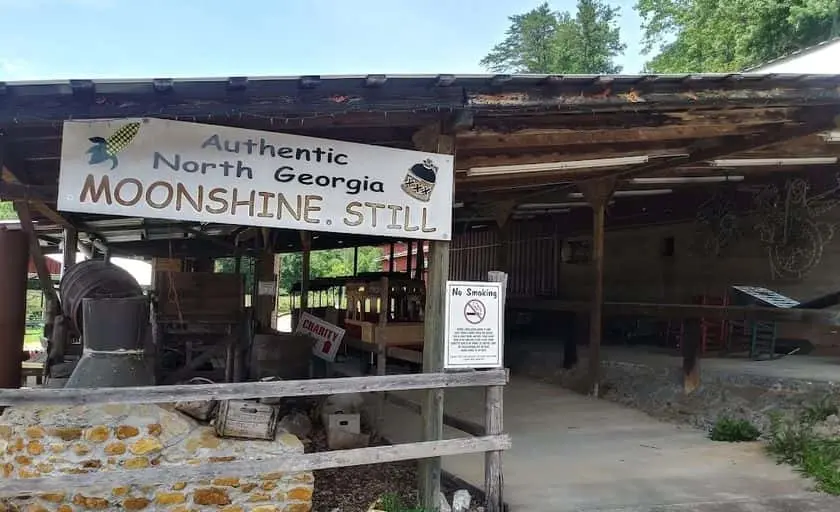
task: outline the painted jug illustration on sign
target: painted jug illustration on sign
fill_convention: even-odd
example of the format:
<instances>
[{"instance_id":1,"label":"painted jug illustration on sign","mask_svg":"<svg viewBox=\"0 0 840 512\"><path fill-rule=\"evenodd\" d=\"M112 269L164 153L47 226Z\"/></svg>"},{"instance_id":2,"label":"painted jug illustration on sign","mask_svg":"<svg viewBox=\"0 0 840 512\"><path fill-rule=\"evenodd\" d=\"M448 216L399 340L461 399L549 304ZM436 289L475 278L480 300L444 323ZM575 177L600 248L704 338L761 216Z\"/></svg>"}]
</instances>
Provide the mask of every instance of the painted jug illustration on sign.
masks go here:
<instances>
[{"instance_id":1,"label":"painted jug illustration on sign","mask_svg":"<svg viewBox=\"0 0 840 512\"><path fill-rule=\"evenodd\" d=\"M411 167L405 177L401 187L404 192L415 199L425 202L429 201L435 186L438 168L431 159L426 159L421 163L417 163Z\"/></svg>"}]
</instances>

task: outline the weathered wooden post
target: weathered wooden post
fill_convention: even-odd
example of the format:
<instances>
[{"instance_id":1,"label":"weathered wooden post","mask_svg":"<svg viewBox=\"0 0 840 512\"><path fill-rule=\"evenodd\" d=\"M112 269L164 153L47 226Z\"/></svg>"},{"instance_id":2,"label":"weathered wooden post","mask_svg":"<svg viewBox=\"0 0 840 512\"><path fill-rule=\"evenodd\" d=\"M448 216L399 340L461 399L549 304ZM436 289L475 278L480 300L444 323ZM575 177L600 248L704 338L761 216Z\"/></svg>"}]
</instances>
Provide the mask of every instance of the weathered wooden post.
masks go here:
<instances>
[{"instance_id":1,"label":"weathered wooden post","mask_svg":"<svg viewBox=\"0 0 840 512\"><path fill-rule=\"evenodd\" d=\"M449 274L450 254L450 243L446 241L431 241L429 253L429 270L426 285L423 361L423 373L443 372L444 343L445 289ZM422 404L423 441L434 441L442 439L443 434L444 394L443 389L426 390ZM419 478L420 505L426 509L439 510L441 465L440 456L421 460ZM441 125L435 124L422 129L414 136L415 146L422 151L431 151L443 154L454 154L454 136L441 134ZM422 279L423 267L419 264L423 257L423 244L421 240L418 251L418 278Z\"/></svg>"},{"instance_id":2,"label":"weathered wooden post","mask_svg":"<svg viewBox=\"0 0 840 512\"><path fill-rule=\"evenodd\" d=\"M490 451L485 454L485 492L486 498L485 508L486 512L503 512L503 492L502 451ZM503 386L487 386L485 393L485 435L499 435L503 433Z\"/></svg>"},{"instance_id":3,"label":"weathered wooden post","mask_svg":"<svg viewBox=\"0 0 840 512\"><path fill-rule=\"evenodd\" d=\"M593 231L592 254L593 290L591 299L589 349L589 370L590 392L593 396L598 397L600 382L600 349L602 330L604 248L604 239L606 207L612 195L616 181L615 177L607 177L582 183L578 186L593 210Z\"/></svg>"},{"instance_id":4,"label":"weathered wooden post","mask_svg":"<svg viewBox=\"0 0 840 512\"><path fill-rule=\"evenodd\" d=\"M29 254L26 234L21 231L11 231L0 227L0 355L0 388L20 388L22 371L21 367L26 318L26 305L27 273Z\"/></svg>"}]
</instances>

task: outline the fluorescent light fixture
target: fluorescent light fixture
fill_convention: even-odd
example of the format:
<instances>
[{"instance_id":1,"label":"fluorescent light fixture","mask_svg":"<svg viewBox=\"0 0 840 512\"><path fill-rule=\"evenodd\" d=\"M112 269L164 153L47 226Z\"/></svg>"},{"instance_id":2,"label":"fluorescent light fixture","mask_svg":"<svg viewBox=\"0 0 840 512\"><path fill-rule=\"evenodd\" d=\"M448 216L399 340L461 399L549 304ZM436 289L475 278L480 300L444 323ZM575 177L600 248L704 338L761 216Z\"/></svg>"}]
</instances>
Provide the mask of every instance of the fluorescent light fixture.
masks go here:
<instances>
[{"instance_id":1,"label":"fluorescent light fixture","mask_svg":"<svg viewBox=\"0 0 840 512\"><path fill-rule=\"evenodd\" d=\"M672 193L673 189L650 189L648 190L620 190L613 193L613 197L624 197L647 196L663 195ZM583 194L578 192L568 194L568 198L583 198Z\"/></svg>"},{"instance_id":2,"label":"fluorescent light fixture","mask_svg":"<svg viewBox=\"0 0 840 512\"><path fill-rule=\"evenodd\" d=\"M629 182L633 184L677 184L700 183L733 182L739 182L744 180L744 176L737 175L735 176L708 176L664 177L632 178Z\"/></svg>"},{"instance_id":3,"label":"fluorescent light fixture","mask_svg":"<svg viewBox=\"0 0 840 512\"><path fill-rule=\"evenodd\" d=\"M836 130L832 131L826 132L821 135L826 142L831 143L836 143L840 142L840 130Z\"/></svg>"},{"instance_id":4,"label":"fluorescent light fixture","mask_svg":"<svg viewBox=\"0 0 840 512\"><path fill-rule=\"evenodd\" d=\"M836 164L838 161L838 157L805 157L803 158L769 158L721 159L711 161L711 165L715 167L733 167L786 166L809 165L825 165Z\"/></svg>"},{"instance_id":5,"label":"fluorescent light fixture","mask_svg":"<svg viewBox=\"0 0 840 512\"><path fill-rule=\"evenodd\" d=\"M570 161L531 164L479 167L475 167L468 169L467 176L487 176L505 174L515 174L562 170L577 169L589 169L640 164L647 163L650 158L647 156L633 156L629 157L625 157Z\"/></svg>"},{"instance_id":6,"label":"fluorescent light fixture","mask_svg":"<svg viewBox=\"0 0 840 512\"><path fill-rule=\"evenodd\" d=\"M516 206L518 210L542 210L566 208L579 207L587 207L590 205L585 202L564 202L560 203L527 203Z\"/></svg>"}]
</instances>

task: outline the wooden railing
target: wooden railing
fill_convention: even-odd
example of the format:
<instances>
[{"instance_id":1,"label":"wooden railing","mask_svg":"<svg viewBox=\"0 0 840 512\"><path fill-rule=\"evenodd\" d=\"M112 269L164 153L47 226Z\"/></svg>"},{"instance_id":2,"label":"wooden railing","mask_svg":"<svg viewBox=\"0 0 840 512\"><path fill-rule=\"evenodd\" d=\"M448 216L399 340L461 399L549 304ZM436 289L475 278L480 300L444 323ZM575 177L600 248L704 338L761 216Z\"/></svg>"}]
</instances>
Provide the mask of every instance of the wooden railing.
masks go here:
<instances>
[{"instance_id":1,"label":"wooden railing","mask_svg":"<svg viewBox=\"0 0 840 512\"><path fill-rule=\"evenodd\" d=\"M303 454L291 454L266 459L211 463L197 466L163 466L146 469L110 471L23 479L0 479L0 496L12 496L71 488L158 484L170 481L187 481L234 475L247 477L269 472L298 472L417 459L485 452L487 461L485 484L487 512L502 512L501 452L511 446L510 438L502 432L501 395L508 378L504 369L458 373L433 373L266 382L114 388L0 390L0 406L64 405L166 403L181 401L248 399L267 397L293 397L365 392L384 392L461 387L487 387L488 414L483 436Z\"/></svg>"}]
</instances>

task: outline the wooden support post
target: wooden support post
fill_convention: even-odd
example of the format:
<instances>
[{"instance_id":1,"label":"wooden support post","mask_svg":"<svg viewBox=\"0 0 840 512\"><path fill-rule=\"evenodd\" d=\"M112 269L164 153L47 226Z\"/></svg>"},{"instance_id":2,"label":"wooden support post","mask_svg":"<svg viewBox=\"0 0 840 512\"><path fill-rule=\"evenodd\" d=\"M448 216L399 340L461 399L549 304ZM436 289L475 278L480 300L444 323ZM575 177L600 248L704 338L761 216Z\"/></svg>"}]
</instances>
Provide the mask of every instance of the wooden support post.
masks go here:
<instances>
[{"instance_id":1,"label":"wooden support post","mask_svg":"<svg viewBox=\"0 0 840 512\"><path fill-rule=\"evenodd\" d=\"M701 327L701 318L691 318L685 320L684 325L683 338L681 341L681 346L683 358L684 392L689 394L696 390L700 384L700 369Z\"/></svg>"},{"instance_id":2,"label":"wooden support post","mask_svg":"<svg viewBox=\"0 0 840 512\"><path fill-rule=\"evenodd\" d=\"M273 253L269 252L262 252L257 256L255 278L258 283L273 283L275 290L275 294L265 295L259 295L259 284L258 285L258 294L255 298L256 301L254 310L256 317L257 323L263 332L270 332L272 328L272 317L276 308L276 289L277 279L275 271L275 258Z\"/></svg>"},{"instance_id":3,"label":"wooden support post","mask_svg":"<svg viewBox=\"0 0 840 512\"><path fill-rule=\"evenodd\" d=\"M422 241L418 241L418 247L416 257L416 280L423 280L424 269L425 265L426 251L425 247L426 242Z\"/></svg>"},{"instance_id":4,"label":"wooden support post","mask_svg":"<svg viewBox=\"0 0 840 512\"><path fill-rule=\"evenodd\" d=\"M485 453L485 511L490 512L503 512L503 475L502 470L501 451L490 451ZM485 393L485 435L503 434L503 386L487 386Z\"/></svg>"},{"instance_id":5,"label":"wooden support post","mask_svg":"<svg viewBox=\"0 0 840 512\"><path fill-rule=\"evenodd\" d=\"M395 264L395 245L393 242L390 244L389 251L389 266L388 270L390 274L394 272Z\"/></svg>"},{"instance_id":6,"label":"wooden support post","mask_svg":"<svg viewBox=\"0 0 840 512\"><path fill-rule=\"evenodd\" d=\"M604 245L604 238L606 207L615 187L616 177L609 177L579 184L579 188L593 209L592 269L593 275L593 290L591 300L589 350L589 372L590 392L594 397L599 397L600 375L600 349L602 330L603 285Z\"/></svg>"},{"instance_id":7,"label":"wooden support post","mask_svg":"<svg viewBox=\"0 0 840 512\"><path fill-rule=\"evenodd\" d=\"M302 230L300 233L302 250L301 271L300 310L301 314L308 309L309 304L310 272L311 244L311 234ZM294 325L292 331L298 326ZM298 315L298 320L300 319L300 315Z\"/></svg>"},{"instance_id":8,"label":"wooden support post","mask_svg":"<svg viewBox=\"0 0 840 512\"><path fill-rule=\"evenodd\" d=\"M413 249L413 241L408 241L406 249L406 269L405 271L409 279L411 278Z\"/></svg>"},{"instance_id":9,"label":"wooden support post","mask_svg":"<svg viewBox=\"0 0 840 512\"><path fill-rule=\"evenodd\" d=\"M380 280L380 300L378 324L381 327L386 327L388 320L390 297L390 281L388 277L382 277ZM375 338L376 346L376 374L383 376L387 374L387 347L384 340L378 336ZM376 422L377 431L381 431L384 409L385 394L380 392L376 403L377 407Z\"/></svg>"},{"instance_id":10,"label":"wooden support post","mask_svg":"<svg viewBox=\"0 0 840 512\"><path fill-rule=\"evenodd\" d=\"M61 271L62 278L66 273L76 262L76 257L78 242L78 233L75 229L69 228L64 228L63 255Z\"/></svg>"},{"instance_id":11,"label":"wooden support post","mask_svg":"<svg viewBox=\"0 0 840 512\"><path fill-rule=\"evenodd\" d=\"M388 277L384 277L380 279L380 308L378 321L379 327L387 326L390 300L390 281ZM384 342L381 338L376 338L377 350L377 375L386 375L386 364L387 348Z\"/></svg>"},{"instance_id":12,"label":"wooden support post","mask_svg":"<svg viewBox=\"0 0 840 512\"><path fill-rule=\"evenodd\" d=\"M450 259L450 243L445 241L435 241L430 243L429 258L429 271L426 286L427 292L425 310L423 359L423 372L437 372L443 369L444 344L445 286L449 275ZM421 460L419 468L419 488L420 506L428 510L438 510L440 506L440 489L441 461L440 456ZM442 440L443 429L444 399L443 389L425 390L422 406L422 418L423 440ZM442 154L455 154L455 138L451 135L442 135L440 124L432 124L418 131L413 137L413 142L418 149L425 151L432 151ZM420 263L424 258L423 241L419 242L417 271L418 277L422 280L423 268Z\"/></svg>"},{"instance_id":13,"label":"wooden support post","mask_svg":"<svg viewBox=\"0 0 840 512\"><path fill-rule=\"evenodd\" d=\"M58 297L49 272L44 255L41 249L40 244L35 231L30 209L27 203L20 201L15 201L14 205L20 221L23 231L27 234L30 250L30 255L35 265L41 287L48 303L59 304Z\"/></svg>"},{"instance_id":14,"label":"wooden support post","mask_svg":"<svg viewBox=\"0 0 840 512\"><path fill-rule=\"evenodd\" d=\"M449 271L449 242L431 242L429 254L429 270L425 311L425 325L423 355L423 372L438 372L443 370L445 289ZM442 439L444 399L443 389L425 390L422 405L423 440L437 440ZM420 491L421 505L428 510L436 510L439 506L441 463L440 458L430 458L420 462Z\"/></svg>"}]
</instances>

